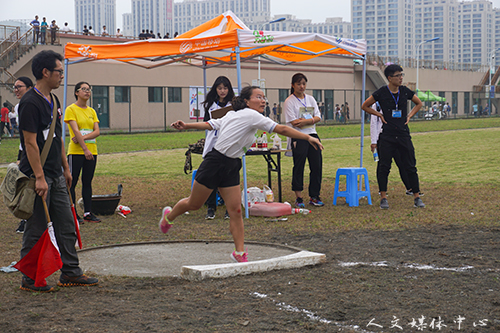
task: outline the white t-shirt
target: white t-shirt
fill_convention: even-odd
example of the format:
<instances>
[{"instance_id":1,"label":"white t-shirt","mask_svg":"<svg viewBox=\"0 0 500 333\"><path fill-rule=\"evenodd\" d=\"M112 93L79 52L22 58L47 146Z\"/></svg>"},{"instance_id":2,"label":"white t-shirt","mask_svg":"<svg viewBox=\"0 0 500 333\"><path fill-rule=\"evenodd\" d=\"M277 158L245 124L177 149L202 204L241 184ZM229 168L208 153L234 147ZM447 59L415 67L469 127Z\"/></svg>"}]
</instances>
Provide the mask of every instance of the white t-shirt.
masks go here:
<instances>
[{"instance_id":1,"label":"white t-shirt","mask_svg":"<svg viewBox=\"0 0 500 333\"><path fill-rule=\"evenodd\" d=\"M372 114L370 120L370 130L371 140L371 144L377 144L379 136L382 131L382 120L377 116Z\"/></svg>"},{"instance_id":2,"label":"white t-shirt","mask_svg":"<svg viewBox=\"0 0 500 333\"><path fill-rule=\"evenodd\" d=\"M209 151L210 152L214 147L218 137L218 131L216 130L208 131L207 129L203 153L202 155L203 159ZM211 112L213 111L221 108L216 101L211 106L208 111L210 115L210 119L212 119ZM231 105L230 101L226 106L230 106Z\"/></svg>"},{"instance_id":3,"label":"white t-shirt","mask_svg":"<svg viewBox=\"0 0 500 333\"><path fill-rule=\"evenodd\" d=\"M65 33L70 32L71 32L71 28L70 30L69 26L65 26L67 25L63 26L60 30L60 31Z\"/></svg>"},{"instance_id":4,"label":"white t-shirt","mask_svg":"<svg viewBox=\"0 0 500 333\"><path fill-rule=\"evenodd\" d=\"M255 140L255 134L259 129L272 134L277 123L255 110L248 108L236 111L229 111L224 117L217 119L212 119L208 121L212 128L219 131L217 141L214 148L221 153L231 158L238 158L244 155L251 146Z\"/></svg>"},{"instance_id":5,"label":"white t-shirt","mask_svg":"<svg viewBox=\"0 0 500 333\"><path fill-rule=\"evenodd\" d=\"M284 110L286 122L287 125L305 134L316 134L315 125L305 128L300 128L292 126L291 122L300 118L299 112L300 108L305 106L310 107L314 107L314 112L313 117L317 117L321 118L321 114L316 101L313 97L309 95L305 95L305 99L299 100L296 96L292 94L285 100L284 105Z\"/></svg>"}]
</instances>

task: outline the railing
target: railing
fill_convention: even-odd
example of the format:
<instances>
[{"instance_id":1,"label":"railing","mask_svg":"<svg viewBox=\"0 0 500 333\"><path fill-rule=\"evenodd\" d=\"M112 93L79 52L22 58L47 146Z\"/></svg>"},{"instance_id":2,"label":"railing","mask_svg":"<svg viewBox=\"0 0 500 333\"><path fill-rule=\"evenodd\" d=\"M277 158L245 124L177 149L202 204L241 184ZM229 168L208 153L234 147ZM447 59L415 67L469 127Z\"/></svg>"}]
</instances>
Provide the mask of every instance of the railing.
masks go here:
<instances>
[{"instance_id":1,"label":"railing","mask_svg":"<svg viewBox=\"0 0 500 333\"><path fill-rule=\"evenodd\" d=\"M16 77L15 77L9 72L4 68L1 68L0 66L0 86L4 87L10 91L10 92L14 93L14 91L13 86L16 80Z\"/></svg>"},{"instance_id":2,"label":"railing","mask_svg":"<svg viewBox=\"0 0 500 333\"><path fill-rule=\"evenodd\" d=\"M13 63L17 60L32 47L33 43L33 29L30 29L13 43L4 51L0 55L0 67L7 68Z\"/></svg>"},{"instance_id":3,"label":"railing","mask_svg":"<svg viewBox=\"0 0 500 333\"><path fill-rule=\"evenodd\" d=\"M12 26L0 25L0 54L2 54L7 48L18 40L21 34L20 32L20 28Z\"/></svg>"},{"instance_id":4,"label":"railing","mask_svg":"<svg viewBox=\"0 0 500 333\"><path fill-rule=\"evenodd\" d=\"M471 71L478 72L486 72L490 69L488 65L465 63L461 63L446 61L430 60L420 59L418 62L419 67L423 68L441 70ZM367 61L369 65L373 65L378 66L382 69L389 64L397 64L405 68L417 68L417 60L413 58L399 59L401 58L396 57L378 56L377 54L369 53L367 55Z\"/></svg>"}]
</instances>

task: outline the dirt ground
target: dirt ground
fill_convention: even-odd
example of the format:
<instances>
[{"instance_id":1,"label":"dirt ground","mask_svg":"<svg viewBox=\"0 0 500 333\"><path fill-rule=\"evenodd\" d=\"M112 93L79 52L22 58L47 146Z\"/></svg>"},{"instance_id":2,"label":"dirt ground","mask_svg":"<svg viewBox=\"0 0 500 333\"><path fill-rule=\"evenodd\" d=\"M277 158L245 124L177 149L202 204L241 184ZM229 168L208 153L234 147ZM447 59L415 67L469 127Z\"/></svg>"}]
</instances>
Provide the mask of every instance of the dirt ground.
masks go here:
<instances>
[{"instance_id":1,"label":"dirt ground","mask_svg":"<svg viewBox=\"0 0 500 333\"><path fill-rule=\"evenodd\" d=\"M20 278L19 273L1 274L2 288L0 295L0 332L284 332L409 332L430 331L453 332L500 332L500 228L433 225L398 231L363 231L325 232L292 236L287 232L277 228L266 241L290 245L325 253L328 261L319 266L290 270L276 271L232 278L191 282L176 278L137 278L100 276L100 286L65 288L49 294L29 293L18 289ZM47 280L54 284L59 275L55 274Z\"/></svg>"}]
</instances>

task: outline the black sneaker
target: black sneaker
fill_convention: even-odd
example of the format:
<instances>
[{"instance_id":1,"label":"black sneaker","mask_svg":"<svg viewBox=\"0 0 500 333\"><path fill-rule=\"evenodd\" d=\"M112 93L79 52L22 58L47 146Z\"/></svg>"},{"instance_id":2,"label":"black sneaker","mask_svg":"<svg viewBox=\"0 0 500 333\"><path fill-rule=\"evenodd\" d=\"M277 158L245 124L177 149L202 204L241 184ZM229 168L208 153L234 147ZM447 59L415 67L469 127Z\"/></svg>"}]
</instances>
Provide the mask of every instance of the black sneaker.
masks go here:
<instances>
[{"instance_id":1,"label":"black sneaker","mask_svg":"<svg viewBox=\"0 0 500 333\"><path fill-rule=\"evenodd\" d=\"M381 198L380 207L382 209L389 209L389 206L387 198L383 198L382 200Z\"/></svg>"},{"instance_id":2,"label":"black sneaker","mask_svg":"<svg viewBox=\"0 0 500 333\"><path fill-rule=\"evenodd\" d=\"M57 285L61 287L82 286L92 286L97 285L99 281L98 280L97 278L89 277L84 274L74 277L67 276L66 274L62 273L61 274L61 275Z\"/></svg>"},{"instance_id":3,"label":"black sneaker","mask_svg":"<svg viewBox=\"0 0 500 333\"><path fill-rule=\"evenodd\" d=\"M227 210L226 211L224 217L224 219L230 219L230 217Z\"/></svg>"},{"instance_id":4,"label":"black sneaker","mask_svg":"<svg viewBox=\"0 0 500 333\"><path fill-rule=\"evenodd\" d=\"M205 219L208 220L213 220L215 217L215 212L213 208L208 208L207 213Z\"/></svg>"},{"instance_id":5,"label":"black sneaker","mask_svg":"<svg viewBox=\"0 0 500 333\"><path fill-rule=\"evenodd\" d=\"M101 222L101 220L93 215L92 213L87 213L89 214L84 215L84 221L90 222L97 223Z\"/></svg>"},{"instance_id":6,"label":"black sneaker","mask_svg":"<svg viewBox=\"0 0 500 333\"><path fill-rule=\"evenodd\" d=\"M47 285L43 287L37 287L33 284L36 283L32 279L25 277L22 278L22 283L20 287L21 290L36 292L46 293L47 292L51 292L55 289L51 286Z\"/></svg>"},{"instance_id":7,"label":"black sneaker","mask_svg":"<svg viewBox=\"0 0 500 333\"><path fill-rule=\"evenodd\" d=\"M419 208L425 208L425 204L423 202L420 197L418 197L414 199L414 207Z\"/></svg>"},{"instance_id":8,"label":"black sneaker","mask_svg":"<svg viewBox=\"0 0 500 333\"><path fill-rule=\"evenodd\" d=\"M24 233L25 228L26 220L22 219L24 220L21 220L17 229L16 228L16 233Z\"/></svg>"}]
</instances>

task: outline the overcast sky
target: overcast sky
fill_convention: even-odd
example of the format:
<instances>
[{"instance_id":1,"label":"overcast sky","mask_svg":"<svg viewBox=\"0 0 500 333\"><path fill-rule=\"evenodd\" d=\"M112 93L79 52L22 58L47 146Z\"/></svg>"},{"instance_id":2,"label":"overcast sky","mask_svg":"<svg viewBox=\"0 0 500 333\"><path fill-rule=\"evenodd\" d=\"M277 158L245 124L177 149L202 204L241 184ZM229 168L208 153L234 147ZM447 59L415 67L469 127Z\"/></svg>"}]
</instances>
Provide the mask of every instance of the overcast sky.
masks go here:
<instances>
[{"instance_id":1,"label":"overcast sky","mask_svg":"<svg viewBox=\"0 0 500 333\"><path fill-rule=\"evenodd\" d=\"M38 0L22 0L18 2L14 0L0 0L0 21L10 19L33 19L36 14L40 17L46 16L49 23L54 18L60 27L66 20L71 29L75 29L74 0L52 0L48 1ZM312 19L315 23L324 22L326 17L343 17L344 21L350 21L350 0L315 0L308 2L301 0L271 0L271 15L288 14L294 15L300 19ZM131 12L131 0L116 0L117 23L117 27L122 27L122 13Z\"/></svg>"},{"instance_id":2,"label":"overcast sky","mask_svg":"<svg viewBox=\"0 0 500 333\"><path fill-rule=\"evenodd\" d=\"M11 19L31 19L38 14L40 18L46 16L49 23L54 18L60 27L66 20L71 28L75 29L74 0L52 0L48 1L40 0L22 0L18 2L14 0L0 0L0 21ZM314 0L310 1L296 0L271 0L271 15L290 14L294 15L299 19L312 19L314 23L324 22L327 17L341 17L346 21L351 21L350 14L350 0ZM122 27L122 13L131 12L131 0L116 0L117 14L117 27ZM500 7L500 0L493 0L492 2L494 7Z\"/></svg>"}]
</instances>

